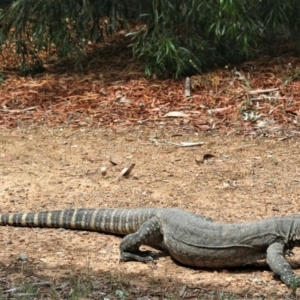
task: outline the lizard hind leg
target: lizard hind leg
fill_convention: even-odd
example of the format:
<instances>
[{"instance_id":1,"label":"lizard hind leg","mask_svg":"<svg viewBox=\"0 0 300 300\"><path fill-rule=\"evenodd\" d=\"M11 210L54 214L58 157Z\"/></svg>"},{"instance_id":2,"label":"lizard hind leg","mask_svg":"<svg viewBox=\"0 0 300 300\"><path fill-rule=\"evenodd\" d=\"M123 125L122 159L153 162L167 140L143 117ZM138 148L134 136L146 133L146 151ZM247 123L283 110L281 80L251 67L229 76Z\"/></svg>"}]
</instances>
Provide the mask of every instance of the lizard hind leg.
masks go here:
<instances>
[{"instance_id":1,"label":"lizard hind leg","mask_svg":"<svg viewBox=\"0 0 300 300\"><path fill-rule=\"evenodd\" d=\"M159 219L156 217L154 217L149 220L143 223L137 232L128 235L124 237L120 245L120 255L121 253L120 261L138 261L142 262L153 261L153 257L157 253L150 251L140 251L139 248L142 245L146 245L154 247L159 244L163 242L163 235L161 229L161 225Z\"/></svg>"}]
</instances>

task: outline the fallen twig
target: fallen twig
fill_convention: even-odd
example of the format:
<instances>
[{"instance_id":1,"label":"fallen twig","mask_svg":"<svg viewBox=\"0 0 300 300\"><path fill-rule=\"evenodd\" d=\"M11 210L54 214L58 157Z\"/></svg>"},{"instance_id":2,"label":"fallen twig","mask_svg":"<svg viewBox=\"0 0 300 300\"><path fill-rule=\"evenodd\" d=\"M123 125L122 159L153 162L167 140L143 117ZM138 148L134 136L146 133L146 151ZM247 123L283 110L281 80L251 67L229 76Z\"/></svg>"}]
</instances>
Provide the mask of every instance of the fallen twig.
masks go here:
<instances>
[{"instance_id":1,"label":"fallen twig","mask_svg":"<svg viewBox=\"0 0 300 300\"><path fill-rule=\"evenodd\" d=\"M32 287L47 286L51 286L51 283L49 282L35 282L37 283L33 283L32 286ZM7 293L14 293L23 289L25 288L23 287L16 287L2 292Z\"/></svg>"},{"instance_id":2,"label":"fallen twig","mask_svg":"<svg viewBox=\"0 0 300 300\"><path fill-rule=\"evenodd\" d=\"M39 107L40 106L34 106L32 107L27 108L20 110L12 110L4 109L0 109L0 112L11 113L20 113L28 111L33 110Z\"/></svg>"},{"instance_id":3,"label":"fallen twig","mask_svg":"<svg viewBox=\"0 0 300 300\"><path fill-rule=\"evenodd\" d=\"M255 94L264 93L268 93L274 91L276 91L280 88L274 88L270 89L261 89L249 91L248 94L252 94L251 95Z\"/></svg>"}]
</instances>

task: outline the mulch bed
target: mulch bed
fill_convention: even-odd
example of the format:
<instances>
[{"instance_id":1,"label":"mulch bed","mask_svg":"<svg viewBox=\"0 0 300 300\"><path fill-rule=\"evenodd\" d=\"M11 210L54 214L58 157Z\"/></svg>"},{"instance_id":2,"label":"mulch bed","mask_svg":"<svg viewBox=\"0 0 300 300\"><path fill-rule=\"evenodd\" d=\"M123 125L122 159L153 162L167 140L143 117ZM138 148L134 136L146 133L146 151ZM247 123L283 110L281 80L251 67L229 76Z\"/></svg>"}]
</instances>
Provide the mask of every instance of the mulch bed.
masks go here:
<instances>
[{"instance_id":1,"label":"mulch bed","mask_svg":"<svg viewBox=\"0 0 300 300\"><path fill-rule=\"evenodd\" d=\"M152 77L148 78L143 74L143 63L133 58L128 43L123 37L118 36L103 45L97 46L89 45L87 56L83 62L83 71L74 71L74 61L66 61L55 63L47 63L53 58L44 53L45 72L32 76L20 77L17 68L18 62L11 48L3 51L1 72L6 78L0 86L0 128L5 129L27 124L52 126L62 124L76 128L81 127L92 127L126 125L146 127L160 126L170 128L192 129L198 131L222 130L228 133L239 133L248 134L272 132L276 134L284 132L297 133L300 111L300 58L290 54L282 54L278 57L262 56L254 61L250 61L238 66L225 66L209 73L191 76L192 89L189 97L185 97L185 78L177 80ZM167 117L169 112L174 112Z\"/></svg>"}]
</instances>

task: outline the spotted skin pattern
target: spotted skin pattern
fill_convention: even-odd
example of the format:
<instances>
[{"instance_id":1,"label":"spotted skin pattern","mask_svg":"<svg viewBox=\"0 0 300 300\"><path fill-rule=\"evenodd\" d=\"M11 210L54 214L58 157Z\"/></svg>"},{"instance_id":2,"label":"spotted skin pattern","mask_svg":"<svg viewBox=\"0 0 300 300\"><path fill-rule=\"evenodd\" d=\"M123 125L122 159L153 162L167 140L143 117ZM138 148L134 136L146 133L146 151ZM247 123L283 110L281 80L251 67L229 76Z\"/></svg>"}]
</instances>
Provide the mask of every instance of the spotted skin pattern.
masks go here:
<instances>
[{"instance_id":1,"label":"spotted skin pattern","mask_svg":"<svg viewBox=\"0 0 300 300\"><path fill-rule=\"evenodd\" d=\"M150 251L140 251L139 246L146 245L159 249L164 249L177 261L188 266L204 268L216 268L237 267L261 259L265 259L273 272L279 276L282 282L288 285L295 284L300 285L300 277L295 274L285 258L285 253L295 247L300 246L300 215L264 219L252 222L227 224L228 223L215 223L209 218L196 214L177 209L143 208L144 209L74 209L39 212L0 214L0 225L5 226L62 228L80 230L89 230L121 235L125 236L120 245L121 261L138 261L145 262L153 260L154 253Z\"/></svg>"}]
</instances>

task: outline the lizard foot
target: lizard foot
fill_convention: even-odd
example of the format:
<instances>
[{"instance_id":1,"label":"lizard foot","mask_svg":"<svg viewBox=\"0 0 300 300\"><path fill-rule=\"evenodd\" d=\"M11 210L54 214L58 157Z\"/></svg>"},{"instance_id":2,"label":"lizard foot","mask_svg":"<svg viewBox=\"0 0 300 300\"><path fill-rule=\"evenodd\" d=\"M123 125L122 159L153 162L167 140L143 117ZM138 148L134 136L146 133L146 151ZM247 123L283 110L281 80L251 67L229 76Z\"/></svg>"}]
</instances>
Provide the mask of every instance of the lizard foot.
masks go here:
<instances>
[{"instance_id":1,"label":"lizard foot","mask_svg":"<svg viewBox=\"0 0 300 300\"><path fill-rule=\"evenodd\" d=\"M157 253L152 251L138 251L136 252L121 252L120 262L121 261L125 262L128 261L133 261L146 262L153 261L155 256L157 255Z\"/></svg>"}]
</instances>

